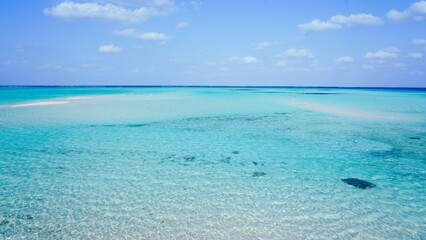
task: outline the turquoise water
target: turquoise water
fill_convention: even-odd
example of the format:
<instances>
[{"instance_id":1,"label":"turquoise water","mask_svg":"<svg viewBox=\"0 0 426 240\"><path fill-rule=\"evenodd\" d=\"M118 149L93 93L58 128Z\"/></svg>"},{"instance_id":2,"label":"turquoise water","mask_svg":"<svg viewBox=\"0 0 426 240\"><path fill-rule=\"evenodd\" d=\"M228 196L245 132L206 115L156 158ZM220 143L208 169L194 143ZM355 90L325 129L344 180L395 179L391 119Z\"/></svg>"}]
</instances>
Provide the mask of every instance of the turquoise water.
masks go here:
<instances>
[{"instance_id":1,"label":"turquoise water","mask_svg":"<svg viewBox=\"0 0 426 240\"><path fill-rule=\"evenodd\" d=\"M0 88L0 239L369 239L426 239L426 91L365 89L264 88ZM344 178L356 178L376 184L373 188L361 189L343 182Z\"/></svg>"}]
</instances>

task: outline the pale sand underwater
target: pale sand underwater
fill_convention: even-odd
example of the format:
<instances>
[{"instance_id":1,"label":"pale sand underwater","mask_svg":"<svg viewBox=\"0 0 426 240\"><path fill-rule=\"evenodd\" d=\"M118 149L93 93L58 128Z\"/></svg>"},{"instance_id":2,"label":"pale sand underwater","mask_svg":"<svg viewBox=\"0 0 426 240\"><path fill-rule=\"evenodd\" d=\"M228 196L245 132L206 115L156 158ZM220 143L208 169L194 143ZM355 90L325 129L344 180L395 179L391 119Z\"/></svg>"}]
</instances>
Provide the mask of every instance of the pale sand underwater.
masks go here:
<instances>
[{"instance_id":1,"label":"pale sand underwater","mask_svg":"<svg viewBox=\"0 0 426 240\"><path fill-rule=\"evenodd\" d=\"M0 167L0 239L278 239L426 239L426 91L408 90L246 88L0 88Z\"/></svg>"},{"instance_id":2,"label":"pale sand underwater","mask_svg":"<svg viewBox=\"0 0 426 240\"><path fill-rule=\"evenodd\" d=\"M318 112L340 116L368 119L383 120L388 120L411 121L417 121L421 120L415 117L416 116L411 116L407 114L390 113L382 112L375 112L357 109L346 107L339 107L328 104L321 104L301 101L295 100L285 101L282 102L287 105Z\"/></svg>"}]
</instances>

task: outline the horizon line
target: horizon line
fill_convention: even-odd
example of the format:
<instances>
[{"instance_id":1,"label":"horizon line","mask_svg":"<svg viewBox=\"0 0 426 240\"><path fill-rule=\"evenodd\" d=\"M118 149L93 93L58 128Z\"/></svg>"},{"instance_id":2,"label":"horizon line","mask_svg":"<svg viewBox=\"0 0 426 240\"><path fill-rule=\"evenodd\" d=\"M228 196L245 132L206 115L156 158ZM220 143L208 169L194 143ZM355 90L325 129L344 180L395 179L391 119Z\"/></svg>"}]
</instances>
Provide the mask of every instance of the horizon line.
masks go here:
<instances>
[{"instance_id":1,"label":"horizon line","mask_svg":"<svg viewBox=\"0 0 426 240\"><path fill-rule=\"evenodd\" d=\"M148 88L161 87L168 88L166 87L183 88L187 87L189 88L193 87L194 88L333 88L338 89L336 88L345 89L409 89L426 90L426 86L424 87L398 87L394 86L392 87L371 87L349 86L300 86L278 85L0 85L0 87L35 87L33 88L40 87L62 87L67 88L78 87L130 87L128 88L135 87L144 87Z\"/></svg>"}]
</instances>

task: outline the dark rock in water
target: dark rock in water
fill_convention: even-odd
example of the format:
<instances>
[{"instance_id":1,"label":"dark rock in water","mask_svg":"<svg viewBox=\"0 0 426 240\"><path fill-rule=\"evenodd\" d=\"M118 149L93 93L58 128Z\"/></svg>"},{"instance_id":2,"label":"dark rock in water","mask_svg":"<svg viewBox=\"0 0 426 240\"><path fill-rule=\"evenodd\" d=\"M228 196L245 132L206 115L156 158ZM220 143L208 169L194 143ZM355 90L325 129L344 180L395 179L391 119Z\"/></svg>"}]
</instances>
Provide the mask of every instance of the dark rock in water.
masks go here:
<instances>
[{"instance_id":1,"label":"dark rock in water","mask_svg":"<svg viewBox=\"0 0 426 240\"><path fill-rule=\"evenodd\" d=\"M2 219L4 220L0 220L0 226L8 224L10 222L8 220Z\"/></svg>"},{"instance_id":2,"label":"dark rock in water","mask_svg":"<svg viewBox=\"0 0 426 240\"><path fill-rule=\"evenodd\" d=\"M370 182L355 178L345 178L347 179L342 179L342 181L348 184L358 188L363 189L372 188L376 186L375 184L371 183Z\"/></svg>"},{"instance_id":3,"label":"dark rock in water","mask_svg":"<svg viewBox=\"0 0 426 240\"><path fill-rule=\"evenodd\" d=\"M230 89L233 91L255 91L258 89L244 88L239 88L235 89Z\"/></svg>"},{"instance_id":4,"label":"dark rock in water","mask_svg":"<svg viewBox=\"0 0 426 240\"><path fill-rule=\"evenodd\" d=\"M258 162L254 161L252 162L256 167L258 164Z\"/></svg>"},{"instance_id":5,"label":"dark rock in water","mask_svg":"<svg viewBox=\"0 0 426 240\"><path fill-rule=\"evenodd\" d=\"M231 157L223 157L221 160L221 162L228 163L229 164L231 160Z\"/></svg>"},{"instance_id":6,"label":"dark rock in water","mask_svg":"<svg viewBox=\"0 0 426 240\"><path fill-rule=\"evenodd\" d=\"M409 139L416 140L420 140L422 138L418 137L409 137Z\"/></svg>"},{"instance_id":7,"label":"dark rock in water","mask_svg":"<svg viewBox=\"0 0 426 240\"><path fill-rule=\"evenodd\" d=\"M33 216L32 216L29 214L19 214L15 216L17 218L23 220L33 220Z\"/></svg>"},{"instance_id":8,"label":"dark rock in water","mask_svg":"<svg viewBox=\"0 0 426 240\"><path fill-rule=\"evenodd\" d=\"M260 93L273 94L281 94L286 92L272 91L259 91L256 93Z\"/></svg>"},{"instance_id":9,"label":"dark rock in water","mask_svg":"<svg viewBox=\"0 0 426 240\"><path fill-rule=\"evenodd\" d=\"M267 174L264 172L254 172L252 175L252 177L259 177L264 176Z\"/></svg>"},{"instance_id":10,"label":"dark rock in water","mask_svg":"<svg viewBox=\"0 0 426 240\"><path fill-rule=\"evenodd\" d=\"M143 127L148 125L146 124L140 123L142 124L129 124L126 126L131 127Z\"/></svg>"},{"instance_id":11,"label":"dark rock in water","mask_svg":"<svg viewBox=\"0 0 426 240\"><path fill-rule=\"evenodd\" d=\"M239 151L232 151L232 154L239 154L241 152Z\"/></svg>"},{"instance_id":12,"label":"dark rock in water","mask_svg":"<svg viewBox=\"0 0 426 240\"><path fill-rule=\"evenodd\" d=\"M188 157L184 157L185 161L192 162L196 161L195 160L195 156L186 156Z\"/></svg>"},{"instance_id":13,"label":"dark rock in water","mask_svg":"<svg viewBox=\"0 0 426 240\"><path fill-rule=\"evenodd\" d=\"M114 127L117 125L113 124L105 124L100 126L107 127Z\"/></svg>"}]
</instances>

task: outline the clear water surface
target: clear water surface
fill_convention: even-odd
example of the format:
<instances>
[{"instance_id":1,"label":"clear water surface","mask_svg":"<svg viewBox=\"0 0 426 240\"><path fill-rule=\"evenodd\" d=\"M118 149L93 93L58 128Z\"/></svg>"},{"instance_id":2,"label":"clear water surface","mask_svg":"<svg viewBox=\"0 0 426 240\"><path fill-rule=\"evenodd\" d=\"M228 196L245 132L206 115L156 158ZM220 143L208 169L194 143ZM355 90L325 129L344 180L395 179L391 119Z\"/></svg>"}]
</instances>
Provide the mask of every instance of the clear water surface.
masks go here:
<instances>
[{"instance_id":1,"label":"clear water surface","mask_svg":"<svg viewBox=\"0 0 426 240\"><path fill-rule=\"evenodd\" d=\"M283 88L8 88L0 88L0 239L426 239L426 91L416 90ZM373 183L377 187L361 189L343 182L344 178L356 178Z\"/></svg>"}]
</instances>

